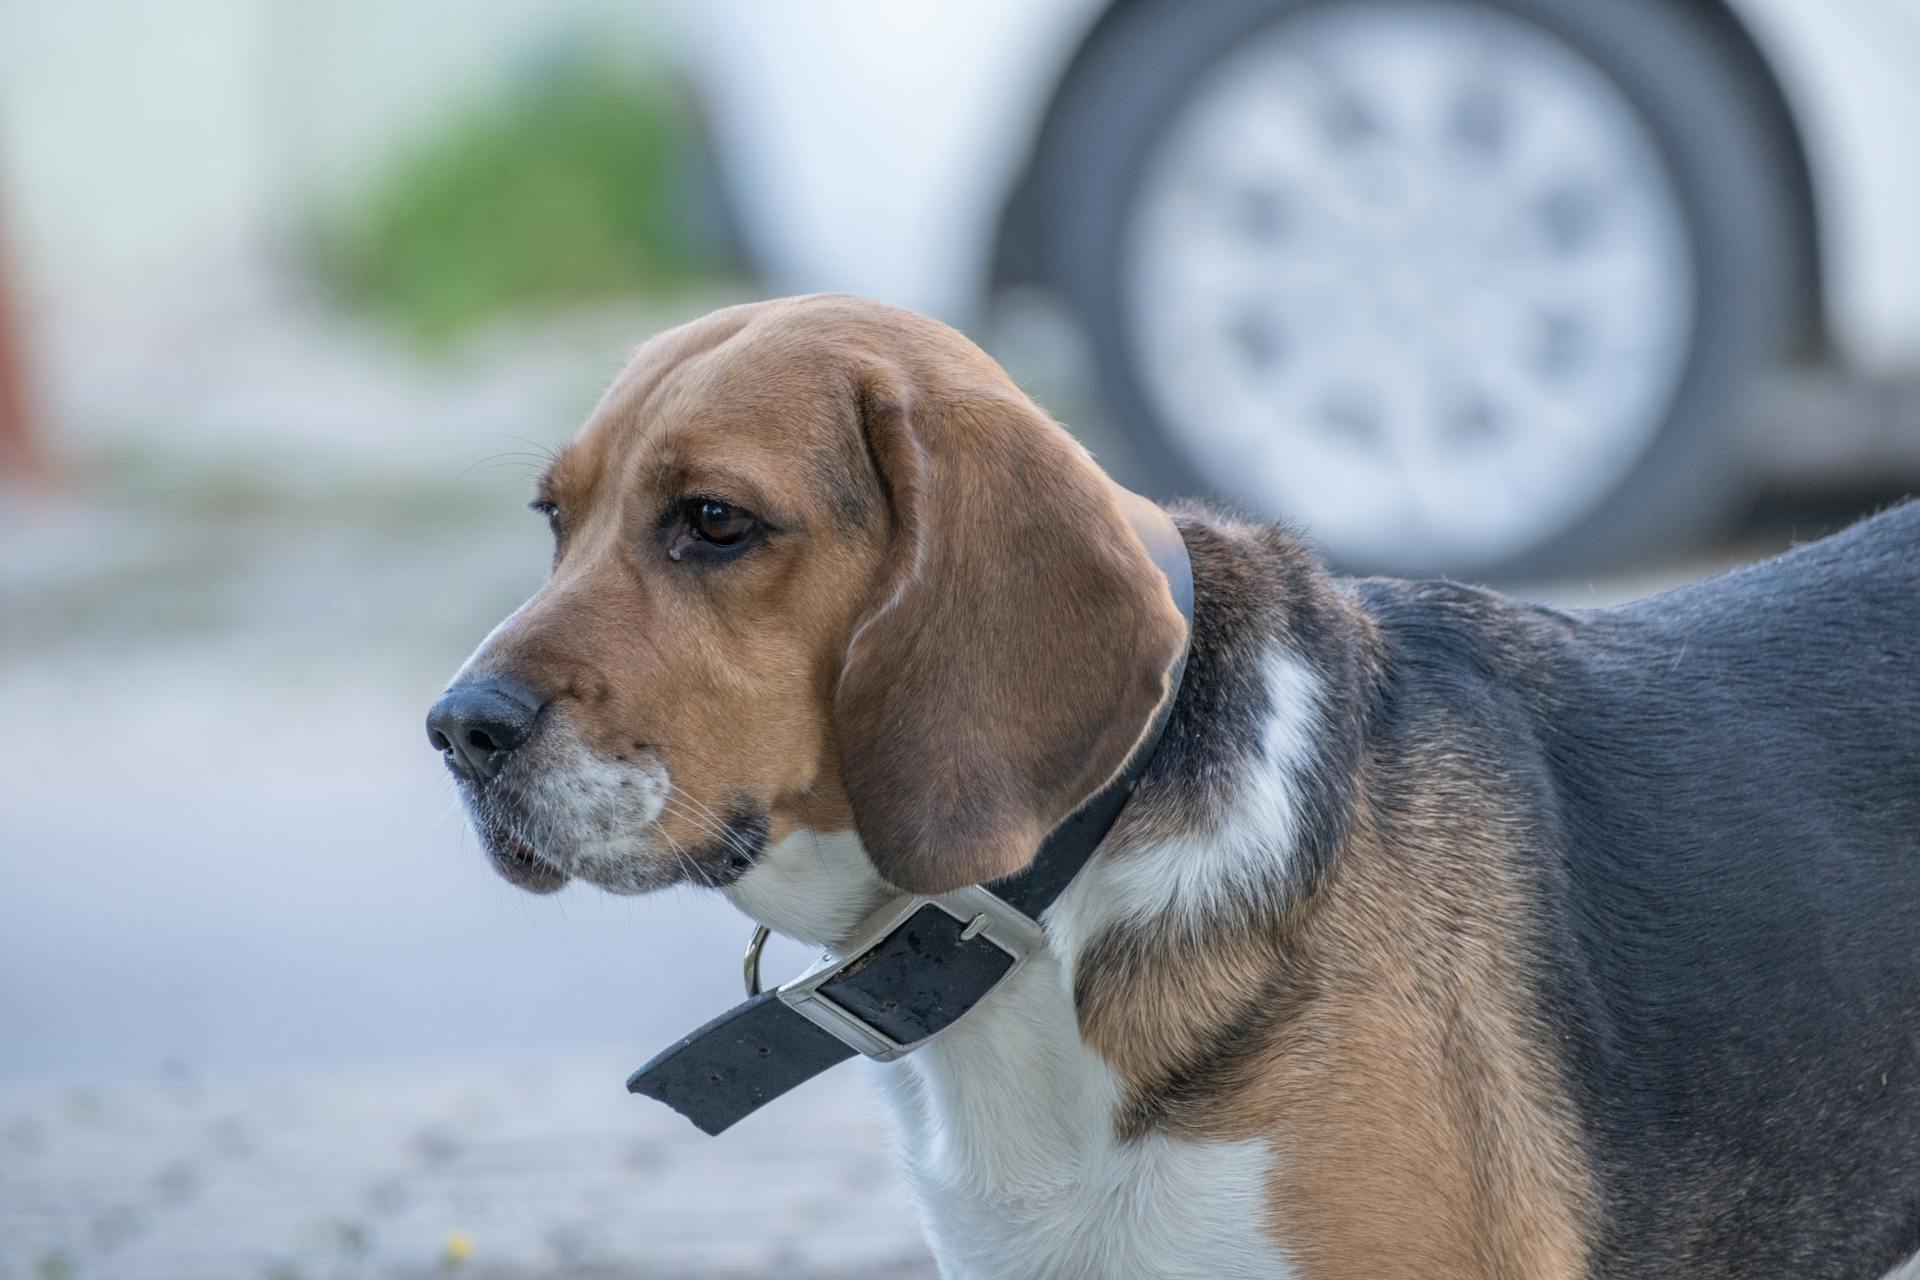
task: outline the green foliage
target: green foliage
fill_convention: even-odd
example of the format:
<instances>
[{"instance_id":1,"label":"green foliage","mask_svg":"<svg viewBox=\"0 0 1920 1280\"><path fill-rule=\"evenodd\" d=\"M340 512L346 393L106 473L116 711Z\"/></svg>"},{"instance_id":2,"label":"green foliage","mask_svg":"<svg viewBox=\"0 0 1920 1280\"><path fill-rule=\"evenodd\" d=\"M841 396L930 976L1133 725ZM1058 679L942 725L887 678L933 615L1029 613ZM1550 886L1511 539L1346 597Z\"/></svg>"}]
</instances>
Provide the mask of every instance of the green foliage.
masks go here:
<instances>
[{"instance_id":1,"label":"green foliage","mask_svg":"<svg viewBox=\"0 0 1920 1280\"><path fill-rule=\"evenodd\" d=\"M718 235L702 224L693 130L672 84L656 72L572 65L525 83L455 118L402 160L322 253L323 267L346 294L427 341L444 340L507 313L631 294L668 294L714 278L723 268Z\"/></svg>"}]
</instances>

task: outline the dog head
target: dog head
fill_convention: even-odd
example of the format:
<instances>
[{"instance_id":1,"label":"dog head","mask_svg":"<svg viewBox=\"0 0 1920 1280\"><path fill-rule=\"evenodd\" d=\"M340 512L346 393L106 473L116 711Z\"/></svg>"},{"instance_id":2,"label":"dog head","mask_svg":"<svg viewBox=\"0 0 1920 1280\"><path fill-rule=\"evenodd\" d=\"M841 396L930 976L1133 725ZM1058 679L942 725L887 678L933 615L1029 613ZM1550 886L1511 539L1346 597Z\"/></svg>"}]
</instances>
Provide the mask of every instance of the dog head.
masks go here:
<instances>
[{"instance_id":1,"label":"dog head","mask_svg":"<svg viewBox=\"0 0 1920 1280\"><path fill-rule=\"evenodd\" d=\"M484 640L429 715L429 736L456 776L471 819L496 867L513 882L544 893L576 876L617 892L738 881L767 847L797 830L853 831L882 878L910 892L940 892L1013 874L1029 862L1043 836L1122 767L1167 692L1167 672L1184 639L1184 622L1103 473L1064 431L1038 411L989 358L957 333L928 319L852 298L811 297L731 308L656 337L639 349L580 432L539 480L534 503L552 526L555 559L548 582Z\"/></svg>"}]
</instances>

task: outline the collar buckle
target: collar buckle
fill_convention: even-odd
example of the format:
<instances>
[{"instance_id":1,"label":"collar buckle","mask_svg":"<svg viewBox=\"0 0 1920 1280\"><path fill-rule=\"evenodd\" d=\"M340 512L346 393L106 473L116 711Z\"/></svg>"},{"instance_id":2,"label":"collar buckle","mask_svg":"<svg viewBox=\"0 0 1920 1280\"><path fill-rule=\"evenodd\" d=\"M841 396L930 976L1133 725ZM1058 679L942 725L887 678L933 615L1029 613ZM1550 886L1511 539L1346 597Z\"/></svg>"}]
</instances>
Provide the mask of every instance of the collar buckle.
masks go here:
<instances>
[{"instance_id":1,"label":"collar buckle","mask_svg":"<svg viewBox=\"0 0 1920 1280\"><path fill-rule=\"evenodd\" d=\"M1042 925L984 887L972 886L939 896L901 895L875 909L855 930L843 957L825 956L809 970L776 989L776 996L787 1006L856 1052L880 1061L893 1061L921 1046L953 1024L1046 945ZM954 970L975 974L977 990L962 993L962 1003L955 1009L936 1000L929 1007L914 1006L915 993L875 991L861 984L860 977L887 967L869 965L884 952L904 946L918 956L937 950L967 959Z\"/></svg>"}]
</instances>

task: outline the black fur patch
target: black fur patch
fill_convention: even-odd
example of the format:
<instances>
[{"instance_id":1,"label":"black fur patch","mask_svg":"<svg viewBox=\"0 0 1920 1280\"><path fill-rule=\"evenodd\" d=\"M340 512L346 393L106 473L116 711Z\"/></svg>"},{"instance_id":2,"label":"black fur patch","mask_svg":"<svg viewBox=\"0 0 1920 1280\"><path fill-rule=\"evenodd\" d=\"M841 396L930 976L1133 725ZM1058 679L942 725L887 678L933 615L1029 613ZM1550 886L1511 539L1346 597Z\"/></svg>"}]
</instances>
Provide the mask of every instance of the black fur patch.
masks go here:
<instances>
[{"instance_id":1,"label":"black fur patch","mask_svg":"<svg viewBox=\"0 0 1920 1280\"><path fill-rule=\"evenodd\" d=\"M1174 512L1194 570L1194 617L1181 693L1137 794L1139 807L1173 815L1192 828L1205 830L1229 809L1263 754L1262 731L1273 714L1263 662L1279 647L1310 663L1323 688L1317 757L1301 782L1303 817L1298 847L1286 853L1301 875L1300 891L1310 891L1345 834L1361 747L1362 721L1375 696L1377 662L1354 605L1299 539L1281 526L1226 523L1198 508Z\"/></svg>"},{"instance_id":2,"label":"black fur patch","mask_svg":"<svg viewBox=\"0 0 1920 1280\"><path fill-rule=\"evenodd\" d=\"M1346 837L1361 775L1377 781L1364 801L1389 833L1396 808L1450 803L1400 763L1442 750L1463 761L1506 828L1522 833L1522 871L1538 916L1514 923L1515 945L1531 958L1544 1061L1558 1066L1600 1195L1594 1275L1875 1280L1920 1249L1920 503L1757 566L1618 609L1563 614L1455 584L1336 580L1284 532L1182 514L1197 586L1186 682L1127 822L1169 817L1203 833L1228 809L1256 757L1270 708L1260 663L1278 642L1313 665L1326 691L1319 761L1306 774L1302 842L1285 859L1297 871L1286 910L1221 924L1258 933L1276 949L1275 978L1149 1097L1127 1128L1145 1127L1170 1109L1205 1105L1314 984L1285 963L1289 921L1300 918ZM1121 927L1108 932L1082 962L1081 985L1180 960L1167 939Z\"/></svg>"},{"instance_id":3,"label":"black fur patch","mask_svg":"<svg viewBox=\"0 0 1920 1280\"><path fill-rule=\"evenodd\" d=\"M766 812L737 810L724 817L724 833L694 852L695 863L710 875L714 886L729 885L737 881L753 867L764 852L769 832L769 820Z\"/></svg>"},{"instance_id":4,"label":"black fur patch","mask_svg":"<svg viewBox=\"0 0 1920 1280\"><path fill-rule=\"evenodd\" d=\"M1122 1131L1140 1132L1167 1112L1206 1098L1235 1076L1245 1055L1257 1051L1267 1029L1303 996L1298 975L1278 962L1291 907L1310 901L1349 828L1367 717L1379 698L1378 645L1358 605L1289 529L1227 520L1199 507L1174 512L1193 567L1196 602L1181 692L1121 825L1142 819L1202 834L1220 823L1264 764L1262 733L1274 713L1264 663L1280 649L1310 664L1321 687L1313 758L1297 781L1302 812L1293 845L1273 850L1275 867L1288 867L1292 879L1232 918L1213 921L1205 940L1170 940L1159 928L1127 924L1108 929L1076 967L1076 1000L1083 1004L1091 982L1127 984L1129 975L1184 963L1181 952L1236 930L1273 949L1277 960L1267 988L1246 992L1240 1014L1219 1026L1149 1097L1136 1098Z\"/></svg>"},{"instance_id":5,"label":"black fur patch","mask_svg":"<svg viewBox=\"0 0 1920 1280\"><path fill-rule=\"evenodd\" d=\"M1540 1002L1582 1121L1603 1208L1594 1271L1603 1276L1878 1278L1920 1248L1920 503L1768 562L1620 609L1564 614L1453 585L1358 584L1389 645L1388 733L1445 735L1505 791L1532 831L1541 918Z\"/></svg>"}]
</instances>

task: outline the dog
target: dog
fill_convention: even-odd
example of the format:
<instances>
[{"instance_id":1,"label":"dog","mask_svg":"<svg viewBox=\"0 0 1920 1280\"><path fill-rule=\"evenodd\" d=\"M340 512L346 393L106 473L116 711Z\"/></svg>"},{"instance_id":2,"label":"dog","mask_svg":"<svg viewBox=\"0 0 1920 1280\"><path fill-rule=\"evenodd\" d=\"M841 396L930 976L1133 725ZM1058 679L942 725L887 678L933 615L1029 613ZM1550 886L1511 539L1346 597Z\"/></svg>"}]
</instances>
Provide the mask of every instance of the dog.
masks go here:
<instances>
[{"instance_id":1,"label":"dog","mask_svg":"<svg viewBox=\"0 0 1920 1280\"><path fill-rule=\"evenodd\" d=\"M1625 607L1565 613L1462 585L1333 576L1289 530L1186 506L1173 513L1194 581L1189 627L1105 474L982 351L937 321L846 296L814 296L726 309L647 341L539 482L534 502L555 536L550 579L478 647L428 719L494 867L536 893L578 878L620 894L708 885L772 930L835 949L899 892L938 896L1020 875L1047 834L1128 766L1130 797L1096 852L1043 914L1044 944L948 1030L875 1072L942 1276L1572 1280L1576 1277L1878 1280L1920 1261L1920 505L1903 506L1773 560Z\"/></svg>"}]
</instances>

